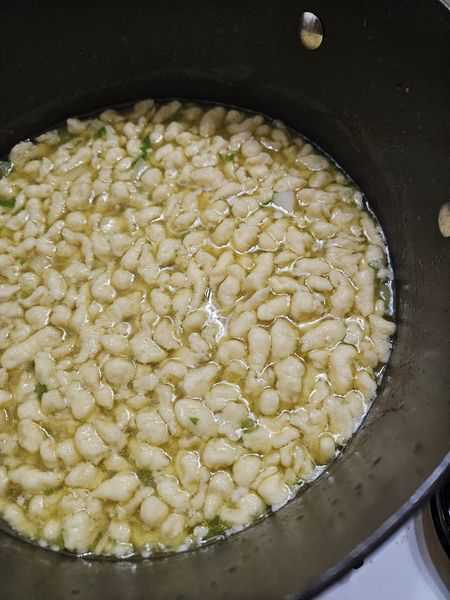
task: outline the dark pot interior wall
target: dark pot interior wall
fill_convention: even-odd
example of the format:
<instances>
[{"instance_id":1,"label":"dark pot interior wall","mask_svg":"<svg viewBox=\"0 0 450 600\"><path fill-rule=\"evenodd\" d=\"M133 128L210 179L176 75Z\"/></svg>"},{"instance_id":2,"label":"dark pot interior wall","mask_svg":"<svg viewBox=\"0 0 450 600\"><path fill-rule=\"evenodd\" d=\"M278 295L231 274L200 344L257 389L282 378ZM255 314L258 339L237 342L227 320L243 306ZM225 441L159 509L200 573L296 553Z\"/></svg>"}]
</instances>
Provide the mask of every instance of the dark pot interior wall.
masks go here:
<instances>
[{"instance_id":1,"label":"dark pot interior wall","mask_svg":"<svg viewBox=\"0 0 450 600\"><path fill-rule=\"evenodd\" d=\"M151 598L306 598L307 590L320 586L367 551L417 504L449 460L450 421L449 242L440 236L436 220L441 204L450 199L448 108L450 104L450 15L438 1L325 1L266 3L144 2L130 1L119 9L107 2L92 2L88 5L26 2L0 6L0 82L0 153L5 153L13 143L55 124L67 116L147 96L196 98L241 105L282 119L319 143L350 173L366 193L389 238L397 280L399 329L395 349L380 396L345 455L309 490L271 518L224 543L168 559L135 564L98 562L90 563L48 553L0 533L2 595L12 600L80 597L86 600L107 596L112 600ZM297 36L298 17L304 9L316 12L324 22L325 36L321 49L309 52L300 46Z\"/></svg>"}]
</instances>

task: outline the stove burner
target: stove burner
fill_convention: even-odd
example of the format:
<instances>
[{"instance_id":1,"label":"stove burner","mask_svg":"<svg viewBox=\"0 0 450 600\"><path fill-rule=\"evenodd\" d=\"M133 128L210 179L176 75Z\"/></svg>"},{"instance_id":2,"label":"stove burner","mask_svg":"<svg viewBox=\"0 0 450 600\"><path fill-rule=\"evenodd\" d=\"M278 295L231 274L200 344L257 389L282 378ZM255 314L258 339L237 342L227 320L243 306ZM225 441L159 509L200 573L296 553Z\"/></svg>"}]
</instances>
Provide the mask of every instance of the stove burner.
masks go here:
<instances>
[{"instance_id":1,"label":"stove burner","mask_svg":"<svg viewBox=\"0 0 450 600\"><path fill-rule=\"evenodd\" d=\"M430 504L431 512L435 528L439 539L449 559L450 557L450 476L447 477L443 484L433 496L431 499Z\"/></svg>"}]
</instances>

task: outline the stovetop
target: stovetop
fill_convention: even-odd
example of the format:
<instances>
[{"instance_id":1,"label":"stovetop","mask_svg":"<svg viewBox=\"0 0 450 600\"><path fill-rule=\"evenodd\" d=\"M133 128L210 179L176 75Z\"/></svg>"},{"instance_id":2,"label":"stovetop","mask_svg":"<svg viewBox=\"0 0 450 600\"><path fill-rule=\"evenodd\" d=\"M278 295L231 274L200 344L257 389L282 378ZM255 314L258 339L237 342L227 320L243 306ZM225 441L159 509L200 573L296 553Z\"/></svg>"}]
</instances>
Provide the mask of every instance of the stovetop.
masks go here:
<instances>
[{"instance_id":1,"label":"stovetop","mask_svg":"<svg viewBox=\"0 0 450 600\"><path fill-rule=\"evenodd\" d=\"M428 504L423 510L410 520L405 525L364 561L361 567L353 570L330 588L318 596L317 600L450 600L450 560L446 554L438 538L431 514L430 506Z\"/></svg>"}]
</instances>

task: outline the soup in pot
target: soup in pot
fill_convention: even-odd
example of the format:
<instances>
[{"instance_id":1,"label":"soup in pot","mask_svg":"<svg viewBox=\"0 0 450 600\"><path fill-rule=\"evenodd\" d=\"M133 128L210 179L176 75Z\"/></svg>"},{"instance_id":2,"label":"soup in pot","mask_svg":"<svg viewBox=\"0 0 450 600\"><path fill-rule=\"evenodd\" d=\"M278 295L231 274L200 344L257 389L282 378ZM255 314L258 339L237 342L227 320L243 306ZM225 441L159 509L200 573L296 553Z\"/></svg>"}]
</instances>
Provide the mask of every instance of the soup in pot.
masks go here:
<instances>
[{"instance_id":1,"label":"soup in pot","mask_svg":"<svg viewBox=\"0 0 450 600\"><path fill-rule=\"evenodd\" d=\"M392 277L384 235L354 183L310 143L275 120L223 107L147 100L123 111L107 110L94 119L68 119L66 126L15 146L1 166L0 207L0 514L15 531L49 548L120 557L183 549L248 526L270 510L278 510L329 463L350 439L375 396L383 368L389 357L393 332Z\"/></svg>"}]
</instances>

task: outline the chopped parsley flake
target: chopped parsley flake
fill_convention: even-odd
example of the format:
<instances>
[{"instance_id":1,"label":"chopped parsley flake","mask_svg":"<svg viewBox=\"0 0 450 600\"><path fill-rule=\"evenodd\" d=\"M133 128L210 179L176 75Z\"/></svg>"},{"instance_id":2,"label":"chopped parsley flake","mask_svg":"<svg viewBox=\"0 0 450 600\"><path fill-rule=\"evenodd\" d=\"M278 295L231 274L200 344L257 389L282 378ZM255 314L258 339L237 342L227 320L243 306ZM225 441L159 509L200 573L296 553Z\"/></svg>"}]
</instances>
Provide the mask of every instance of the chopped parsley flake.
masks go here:
<instances>
[{"instance_id":1,"label":"chopped parsley flake","mask_svg":"<svg viewBox=\"0 0 450 600\"><path fill-rule=\"evenodd\" d=\"M147 160L149 151L151 147L151 143L149 135L145 137L141 145L141 157L143 160Z\"/></svg>"},{"instance_id":2,"label":"chopped parsley flake","mask_svg":"<svg viewBox=\"0 0 450 600\"><path fill-rule=\"evenodd\" d=\"M15 207L16 198L9 199L5 198L0 198L0 206L5 208L9 208L10 209Z\"/></svg>"},{"instance_id":3,"label":"chopped parsley flake","mask_svg":"<svg viewBox=\"0 0 450 600\"><path fill-rule=\"evenodd\" d=\"M39 400L41 400L44 393L46 393L48 390L47 386L44 384L38 383L35 387L35 392L38 396Z\"/></svg>"},{"instance_id":4,"label":"chopped parsley flake","mask_svg":"<svg viewBox=\"0 0 450 600\"><path fill-rule=\"evenodd\" d=\"M73 135L69 132L67 128L62 128L58 130L58 135L61 143L63 144L69 141L73 138Z\"/></svg>"},{"instance_id":5,"label":"chopped parsley flake","mask_svg":"<svg viewBox=\"0 0 450 600\"><path fill-rule=\"evenodd\" d=\"M190 421L195 425L197 425L199 421L199 418L195 417L189 417Z\"/></svg>"},{"instance_id":6,"label":"chopped parsley flake","mask_svg":"<svg viewBox=\"0 0 450 600\"><path fill-rule=\"evenodd\" d=\"M153 476L151 471L145 469L137 470L137 474L141 482L146 486L154 486L155 484Z\"/></svg>"},{"instance_id":7,"label":"chopped parsley flake","mask_svg":"<svg viewBox=\"0 0 450 600\"><path fill-rule=\"evenodd\" d=\"M221 155L224 161L230 162L233 161L237 154L237 152L233 152L231 151Z\"/></svg>"},{"instance_id":8,"label":"chopped parsley flake","mask_svg":"<svg viewBox=\"0 0 450 600\"><path fill-rule=\"evenodd\" d=\"M146 161L149 157L149 152L151 148L151 144L150 137L147 135L144 139L141 144L140 154L135 158L131 164L132 167L136 165L140 160Z\"/></svg>"},{"instance_id":9,"label":"chopped parsley flake","mask_svg":"<svg viewBox=\"0 0 450 600\"><path fill-rule=\"evenodd\" d=\"M104 126L100 128L99 128L95 134L95 138L103 138L106 136L107 132L106 127Z\"/></svg>"},{"instance_id":10,"label":"chopped parsley flake","mask_svg":"<svg viewBox=\"0 0 450 600\"><path fill-rule=\"evenodd\" d=\"M229 527L226 523L221 520L217 515L211 520L207 522L208 532L204 538L205 540L213 538L224 534Z\"/></svg>"},{"instance_id":11,"label":"chopped parsley flake","mask_svg":"<svg viewBox=\"0 0 450 600\"><path fill-rule=\"evenodd\" d=\"M256 428L257 424L254 420L250 418L245 418L241 423L241 428L247 431L250 431Z\"/></svg>"}]
</instances>

